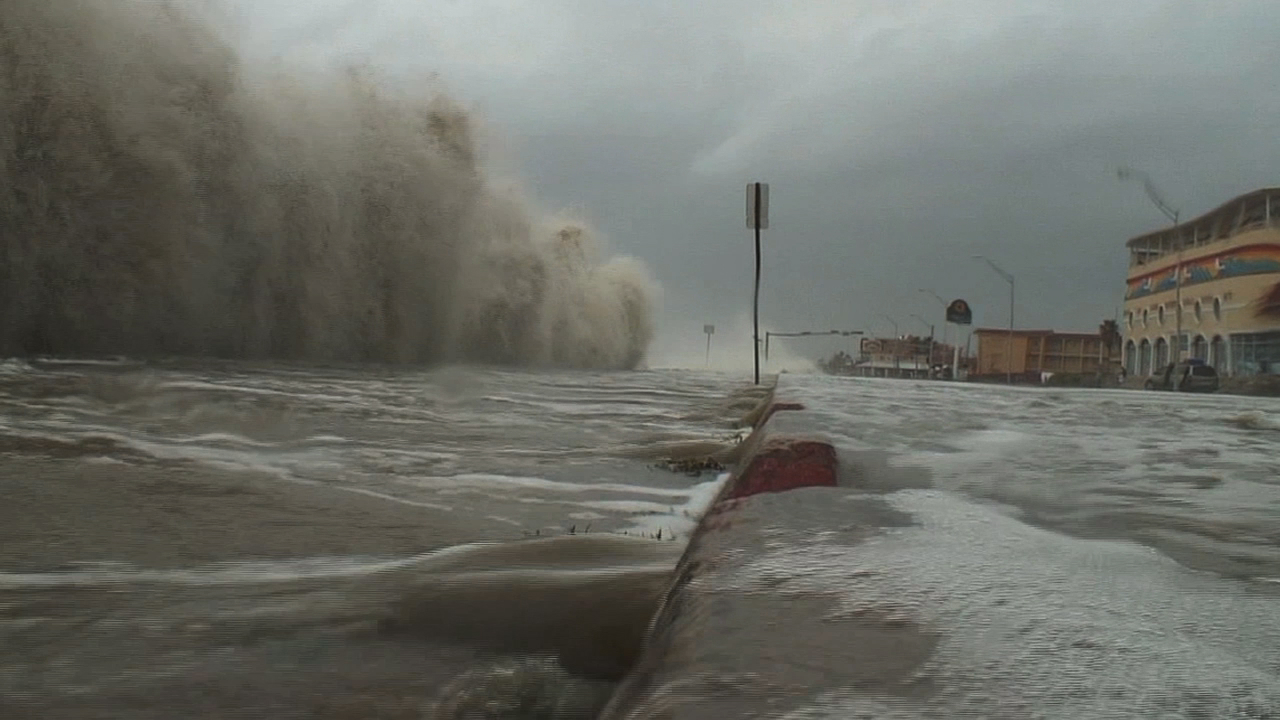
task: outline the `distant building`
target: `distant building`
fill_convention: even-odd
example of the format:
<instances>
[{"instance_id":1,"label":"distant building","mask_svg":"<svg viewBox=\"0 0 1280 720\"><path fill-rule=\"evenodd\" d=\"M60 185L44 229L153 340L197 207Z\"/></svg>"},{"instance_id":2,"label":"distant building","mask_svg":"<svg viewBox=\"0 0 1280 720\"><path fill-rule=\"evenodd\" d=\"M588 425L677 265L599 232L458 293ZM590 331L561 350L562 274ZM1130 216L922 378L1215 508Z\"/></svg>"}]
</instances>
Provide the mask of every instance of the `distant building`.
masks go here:
<instances>
[{"instance_id":1,"label":"distant building","mask_svg":"<svg viewBox=\"0 0 1280 720\"><path fill-rule=\"evenodd\" d=\"M860 343L860 352L855 365L853 374L861 376L885 377L928 378L932 367L951 365L955 347L938 342L933 342L927 337L906 336L901 338L880 338L864 337Z\"/></svg>"},{"instance_id":2,"label":"distant building","mask_svg":"<svg viewBox=\"0 0 1280 720\"><path fill-rule=\"evenodd\" d=\"M1105 368L1109 370L1111 358L1106 350L1100 333L1061 333L1050 330L1015 330L1011 335L1008 329L980 328L973 331L978 343L975 374L978 378L990 376L994 379L1009 373L1037 382L1041 373L1066 373L1071 374L1096 373Z\"/></svg>"},{"instance_id":3,"label":"distant building","mask_svg":"<svg viewBox=\"0 0 1280 720\"><path fill-rule=\"evenodd\" d=\"M1124 365L1130 375L1147 375L1171 361L1175 342L1181 343L1182 357L1200 358L1214 365L1224 375L1247 375L1280 372L1280 188L1267 188L1238 197L1210 212L1172 228L1139 236L1128 241L1129 265L1121 330L1124 336ZM1179 265L1181 269L1181 309L1176 304ZM1176 337L1178 312L1182 314L1182 338Z\"/></svg>"}]
</instances>

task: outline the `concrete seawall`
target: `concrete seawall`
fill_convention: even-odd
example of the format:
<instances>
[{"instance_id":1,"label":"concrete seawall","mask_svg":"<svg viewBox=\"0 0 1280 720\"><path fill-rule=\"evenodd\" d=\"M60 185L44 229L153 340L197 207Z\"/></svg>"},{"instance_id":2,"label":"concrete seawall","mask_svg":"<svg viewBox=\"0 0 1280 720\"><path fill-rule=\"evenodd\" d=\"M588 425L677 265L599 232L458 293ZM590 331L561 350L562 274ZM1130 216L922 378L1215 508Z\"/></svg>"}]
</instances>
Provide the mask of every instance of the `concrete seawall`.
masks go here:
<instances>
[{"instance_id":1,"label":"concrete seawall","mask_svg":"<svg viewBox=\"0 0 1280 720\"><path fill-rule=\"evenodd\" d=\"M1151 472L1150 451L1130 452L1142 444L1165 457L1181 457L1186 438L1127 427L1133 408L1098 393L1033 393L938 384L783 375L767 402L746 420L754 427L727 482L696 528L666 587L636 661L600 716L609 720L736 718L819 720L977 717L999 719L1029 718L1280 717L1280 681L1276 674L1280 629L1274 555L1257 540L1274 529L1274 518L1261 511L1243 531L1257 498L1273 496L1273 472L1263 483L1237 478L1247 489L1232 513L1214 515L1228 496L1217 488L1169 488L1164 467ZM1144 518L1159 504L1186 506L1206 516L1202 533L1223 548L1119 525L1114 518ZM1225 416L1228 426L1213 432L1203 407L1181 422L1207 432L1222 451L1271 443L1271 426L1241 425L1234 405L1204 403ZM1046 522L1043 510L1055 508L1103 519L1106 538ZM1171 515L1165 527L1192 532L1190 517ZM1136 496L1142 516L1125 514ZM1199 456L1183 466L1189 474L1203 462Z\"/></svg>"},{"instance_id":2,"label":"concrete seawall","mask_svg":"<svg viewBox=\"0 0 1280 720\"><path fill-rule=\"evenodd\" d=\"M643 653L602 714L602 719L776 717L797 709L821 706L825 694L862 686L890 696L922 692L913 679L914 670L930 655L935 640L909 621L872 612L856 617L832 619L833 598L792 588L763 586L743 577L759 577L748 566L773 546L804 544L792 532L838 535L850 544L900 520L882 504L846 502L848 491L839 488L840 473L835 448L803 405L789 400L785 376L758 420L737 468L701 521L675 571L670 589L656 614Z\"/></svg>"}]
</instances>

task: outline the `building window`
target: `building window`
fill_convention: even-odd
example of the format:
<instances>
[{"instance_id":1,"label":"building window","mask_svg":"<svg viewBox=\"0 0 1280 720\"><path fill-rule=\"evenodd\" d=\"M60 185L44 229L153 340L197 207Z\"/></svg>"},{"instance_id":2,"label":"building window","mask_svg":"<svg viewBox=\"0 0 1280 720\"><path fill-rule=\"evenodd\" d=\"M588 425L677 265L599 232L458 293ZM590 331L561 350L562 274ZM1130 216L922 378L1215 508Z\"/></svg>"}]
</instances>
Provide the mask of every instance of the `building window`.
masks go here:
<instances>
[{"instance_id":1,"label":"building window","mask_svg":"<svg viewBox=\"0 0 1280 720\"><path fill-rule=\"evenodd\" d=\"M1220 374L1225 372L1227 368L1226 347L1224 340L1221 336L1215 336L1211 342L1210 347L1210 363Z\"/></svg>"},{"instance_id":2,"label":"building window","mask_svg":"<svg viewBox=\"0 0 1280 720\"><path fill-rule=\"evenodd\" d=\"M1194 306L1194 317L1197 322L1198 323L1202 321L1202 305L1201 301L1197 300Z\"/></svg>"},{"instance_id":3,"label":"building window","mask_svg":"<svg viewBox=\"0 0 1280 720\"><path fill-rule=\"evenodd\" d=\"M1266 221L1267 209L1265 196L1246 201L1240 225L1241 230L1252 227L1264 225Z\"/></svg>"},{"instance_id":4,"label":"building window","mask_svg":"<svg viewBox=\"0 0 1280 720\"><path fill-rule=\"evenodd\" d=\"M1139 347L1139 375L1144 376L1151 374L1152 349L1149 340L1143 339Z\"/></svg>"},{"instance_id":5,"label":"building window","mask_svg":"<svg viewBox=\"0 0 1280 720\"><path fill-rule=\"evenodd\" d=\"M1142 312L1142 326L1145 328L1149 325L1149 309L1144 308Z\"/></svg>"},{"instance_id":6,"label":"building window","mask_svg":"<svg viewBox=\"0 0 1280 720\"><path fill-rule=\"evenodd\" d=\"M1213 303L1213 314L1215 321L1221 321L1222 317L1222 309L1221 298L1214 298Z\"/></svg>"},{"instance_id":7,"label":"building window","mask_svg":"<svg viewBox=\"0 0 1280 720\"><path fill-rule=\"evenodd\" d=\"M1206 340L1203 336L1197 335L1194 340L1191 347L1191 357L1195 359L1204 360L1208 360L1207 353L1208 348Z\"/></svg>"},{"instance_id":8,"label":"building window","mask_svg":"<svg viewBox=\"0 0 1280 720\"><path fill-rule=\"evenodd\" d=\"M1157 320L1159 325L1162 326L1165 324L1165 307L1163 303L1158 307L1157 314Z\"/></svg>"},{"instance_id":9,"label":"building window","mask_svg":"<svg viewBox=\"0 0 1280 720\"><path fill-rule=\"evenodd\" d=\"M1133 313L1134 312L1130 311L1126 313L1126 324L1128 329L1132 329L1134 321Z\"/></svg>"},{"instance_id":10,"label":"building window","mask_svg":"<svg viewBox=\"0 0 1280 720\"><path fill-rule=\"evenodd\" d=\"M1159 337L1155 344L1155 369L1161 369L1169 363L1169 345L1165 338Z\"/></svg>"},{"instance_id":11,"label":"building window","mask_svg":"<svg viewBox=\"0 0 1280 720\"><path fill-rule=\"evenodd\" d=\"M1229 374L1242 375L1275 374L1280 371L1280 332L1270 332L1232 335L1230 339L1231 347L1231 365Z\"/></svg>"},{"instance_id":12,"label":"building window","mask_svg":"<svg viewBox=\"0 0 1280 720\"><path fill-rule=\"evenodd\" d=\"M1125 372L1132 375L1137 373L1137 347L1133 340L1129 340L1126 344L1124 354L1124 364Z\"/></svg>"}]
</instances>

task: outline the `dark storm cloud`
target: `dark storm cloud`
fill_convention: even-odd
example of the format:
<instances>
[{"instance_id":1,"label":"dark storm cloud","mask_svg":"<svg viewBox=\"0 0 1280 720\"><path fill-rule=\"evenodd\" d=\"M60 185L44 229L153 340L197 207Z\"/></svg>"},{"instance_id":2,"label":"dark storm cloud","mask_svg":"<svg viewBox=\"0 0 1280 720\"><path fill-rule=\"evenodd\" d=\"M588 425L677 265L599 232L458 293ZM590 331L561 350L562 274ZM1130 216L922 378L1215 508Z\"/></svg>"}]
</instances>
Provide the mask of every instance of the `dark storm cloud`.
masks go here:
<instances>
[{"instance_id":1,"label":"dark storm cloud","mask_svg":"<svg viewBox=\"0 0 1280 720\"><path fill-rule=\"evenodd\" d=\"M972 300L980 325L1006 322L1007 286L970 255L985 252L1018 277L1018 325L1087 330L1116 311L1125 268L1124 239L1159 226L1162 218L1137 187L1116 181L1113 167L1125 163L1146 169L1185 215L1205 211L1236 194L1277 181L1279 96L1273 88L1280 61L1280 12L1268 0L1204 3L1182 0L1031 2L976 0L948 2L607 2L603 0L321 3L270 0L248 11L251 43L286 56L320 59L353 54L399 70L433 71L485 116L498 150L546 204L580 209L609 235L615 247L646 259L666 289L659 350L700 345L703 322L731 325L750 309L751 240L743 222L743 185L756 178L773 183L773 228L767 232L762 313L771 326L791 329L856 327L887 333L886 312L903 328L921 329L913 314L936 317L941 309L917 287Z\"/></svg>"}]
</instances>

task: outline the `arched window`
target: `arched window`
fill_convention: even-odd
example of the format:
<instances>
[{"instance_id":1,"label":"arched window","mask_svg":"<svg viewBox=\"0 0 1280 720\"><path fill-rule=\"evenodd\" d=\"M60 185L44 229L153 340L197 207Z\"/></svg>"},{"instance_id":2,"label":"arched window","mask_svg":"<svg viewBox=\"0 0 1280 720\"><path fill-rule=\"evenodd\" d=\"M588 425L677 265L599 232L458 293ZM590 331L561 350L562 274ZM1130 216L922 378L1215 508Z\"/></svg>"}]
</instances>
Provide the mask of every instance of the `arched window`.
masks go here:
<instances>
[{"instance_id":1,"label":"arched window","mask_svg":"<svg viewBox=\"0 0 1280 720\"><path fill-rule=\"evenodd\" d=\"M1148 326L1149 322L1149 308L1144 308L1142 312L1142 325L1144 328Z\"/></svg>"},{"instance_id":2,"label":"arched window","mask_svg":"<svg viewBox=\"0 0 1280 720\"><path fill-rule=\"evenodd\" d=\"M1136 374L1138 370L1137 365L1137 346L1133 340L1129 340L1125 345L1124 364L1125 372L1131 375Z\"/></svg>"},{"instance_id":3,"label":"arched window","mask_svg":"<svg viewBox=\"0 0 1280 720\"><path fill-rule=\"evenodd\" d=\"M1215 297L1213 301L1213 314L1215 321L1221 321L1222 317L1222 309L1221 298Z\"/></svg>"},{"instance_id":4,"label":"arched window","mask_svg":"<svg viewBox=\"0 0 1280 720\"><path fill-rule=\"evenodd\" d=\"M1191 357L1197 359L1204 360L1208 360L1208 346L1204 336L1197 335L1192 342L1191 351Z\"/></svg>"},{"instance_id":5,"label":"arched window","mask_svg":"<svg viewBox=\"0 0 1280 720\"><path fill-rule=\"evenodd\" d=\"M1198 299L1194 306L1194 317L1197 322L1202 322L1202 304Z\"/></svg>"},{"instance_id":6,"label":"arched window","mask_svg":"<svg viewBox=\"0 0 1280 720\"><path fill-rule=\"evenodd\" d=\"M1157 316L1158 324L1162 327L1165 323L1165 307L1163 303L1158 307Z\"/></svg>"},{"instance_id":7,"label":"arched window","mask_svg":"<svg viewBox=\"0 0 1280 720\"><path fill-rule=\"evenodd\" d=\"M1152 348L1149 340L1143 339L1139 347L1139 375L1144 376L1151 374L1152 364Z\"/></svg>"},{"instance_id":8,"label":"arched window","mask_svg":"<svg viewBox=\"0 0 1280 720\"><path fill-rule=\"evenodd\" d=\"M1226 349L1226 345L1224 339L1220 336L1215 336L1210 343L1210 356L1209 361L1221 374L1225 374L1227 366Z\"/></svg>"},{"instance_id":9,"label":"arched window","mask_svg":"<svg viewBox=\"0 0 1280 720\"><path fill-rule=\"evenodd\" d=\"M1165 338L1159 337L1155 344L1155 361L1154 369L1158 370L1163 368L1169 363L1169 345Z\"/></svg>"}]
</instances>

